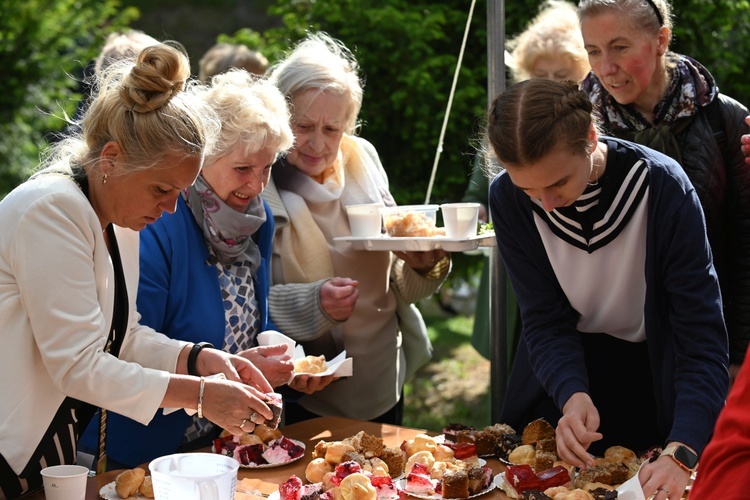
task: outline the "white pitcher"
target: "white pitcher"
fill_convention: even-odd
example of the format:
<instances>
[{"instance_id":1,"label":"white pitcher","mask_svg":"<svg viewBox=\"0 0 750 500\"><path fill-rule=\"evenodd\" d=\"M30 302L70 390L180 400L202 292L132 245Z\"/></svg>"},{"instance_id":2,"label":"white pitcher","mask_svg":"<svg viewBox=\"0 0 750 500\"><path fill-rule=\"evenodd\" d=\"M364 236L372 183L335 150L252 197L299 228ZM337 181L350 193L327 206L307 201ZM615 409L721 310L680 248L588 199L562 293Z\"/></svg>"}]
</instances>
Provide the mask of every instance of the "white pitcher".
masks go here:
<instances>
[{"instance_id":1,"label":"white pitcher","mask_svg":"<svg viewBox=\"0 0 750 500\"><path fill-rule=\"evenodd\" d=\"M234 500L239 463L233 458L223 455L212 453L185 453L165 456L153 460L149 465L156 500L183 500L187 499L204 500Z\"/></svg>"}]
</instances>

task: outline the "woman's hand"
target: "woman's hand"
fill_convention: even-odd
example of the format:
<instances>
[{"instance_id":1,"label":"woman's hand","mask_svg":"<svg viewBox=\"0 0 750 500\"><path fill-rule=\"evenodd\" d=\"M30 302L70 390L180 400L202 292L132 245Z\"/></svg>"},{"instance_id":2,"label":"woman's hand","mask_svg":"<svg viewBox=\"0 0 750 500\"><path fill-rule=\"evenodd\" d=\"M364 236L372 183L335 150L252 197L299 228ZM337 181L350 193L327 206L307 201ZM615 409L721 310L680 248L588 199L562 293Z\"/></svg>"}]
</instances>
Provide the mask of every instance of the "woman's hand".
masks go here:
<instances>
[{"instance_id":1,"label":"woman's hand","mask_svg":"<svg viewBox=\"0 0 750 500\"><path fill-rule=\"evenodd\" d=\"M690 472L685 469L678 464L669 456L662 456L652 462L643 464L639 472L639 479L642 486L645 497L655 500L677 500L681 499L690 478ZM668 446L681 444L683 443L673 442Z\"/></svg>"},{"instance_id":2,"label":"woman's hand","mask_svg":"<svg viewBox=\"0 0 750 500\"><path fill-rule=\"evenodd\" d=\"M238 355L247 359L256 367L260 370L272 387L278 387L288 383L293 377L294 364L291 357L285 354L287 346L283 344L255 347L238 353Z\"/></svg>"},{"instance_id":3,"label":"woman's hand","mask_svg":"<svg viewBox=\"0 0 750 500\"><path fill-rule=\"evenodd\" d=\"M403 260L409 266L417 272L421 274L426 274L435 267L435 265L448 255L443 249L437 249L437 250L418 252L393 252L397 257Z\"/></svg>"},{"instance_id":4,"label":"woman's hand","mask_svg":"<svg viewBox=\"0 0 750 500\"><path fill-rule=\"evenodd\" d=\"M273 417L273 412L265 403L265 396L255 388L238 382L220 379L205 379L202 407L202 413L206 418L235 435L253 431L256 424L265 422Z\"/></svg>"},{"instance_id":5,"label":"woman's hand","mask_svg":"<svg viewBox=\"0 0 750 500\"><path fill-rule=\"evenodd\" d=\"M580 468L593 467L595 464L593 459L587 451L591 443L602 439L602 434L597 432L600 422L599 413L588 394L580 392L573 394L565 404L562 411L563 415L559 421L556 430L556 440L558 455L563 461Z\"/></svg>"},{"instance_id":6,"label":"woman's hand","mask_svg":"<svg viewBox=\"0 0 750 500\"><path fill-rule=\"evenodd\" d=\"M252 386L263 393L274 392L272 387L258 368L245 358L238 356L216 349L205 348L200 351L196 360L196 370L199 375L205 376L223 373L229 381L241 382Z\"/></svg>"},{"instance_id":7,"label":"woman's hand","mask_svg":"<svg viewBox=\"0 0 750 500\"><path fill-rule=\"evenodd\" d=\"M289 387L300 392L307 394L312 394L323 389L339 378L331 374L331 375L322 376L300 375L296 377L289 383Z\"/></svg>"},{"instance_id":8,"label":"woman's hand","mask_svg":"<svg viewBox=\"0 0 750 500\"><path fill-rule=\"evenodd\" d=\"M320 289L320 303L323 310L329 316L336 321L345 321L352 315L359 295L358 286L358 281L349 278L335 277L324 282Z\"/></svg>"}]
</instances>

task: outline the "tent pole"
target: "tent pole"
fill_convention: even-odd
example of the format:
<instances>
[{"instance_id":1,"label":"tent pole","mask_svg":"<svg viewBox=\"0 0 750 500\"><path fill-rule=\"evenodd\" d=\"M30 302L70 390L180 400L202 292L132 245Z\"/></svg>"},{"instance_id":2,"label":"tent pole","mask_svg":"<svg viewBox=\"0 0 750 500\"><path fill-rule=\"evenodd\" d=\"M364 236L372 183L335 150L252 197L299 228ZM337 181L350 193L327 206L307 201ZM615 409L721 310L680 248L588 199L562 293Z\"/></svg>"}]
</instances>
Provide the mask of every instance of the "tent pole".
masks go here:
<instances>
[{"instance_id":1,"label":"tent pole","mask_svg":"<svg viewBox=\"0 0 750 500\"><path fill-rule=\"evenodd\" d=\"M499 422L501 407L507 387L508 371L508 327L506 317L507 308L506 297L506 271L496 247L492 247L490 258L490 331L491 373L490 377L491 423ZM487 28L488 38L487 42L488 68L488 106L497 95L505 89L505 17L504 0L487 0Z\"/></svg>"}]
</instances>

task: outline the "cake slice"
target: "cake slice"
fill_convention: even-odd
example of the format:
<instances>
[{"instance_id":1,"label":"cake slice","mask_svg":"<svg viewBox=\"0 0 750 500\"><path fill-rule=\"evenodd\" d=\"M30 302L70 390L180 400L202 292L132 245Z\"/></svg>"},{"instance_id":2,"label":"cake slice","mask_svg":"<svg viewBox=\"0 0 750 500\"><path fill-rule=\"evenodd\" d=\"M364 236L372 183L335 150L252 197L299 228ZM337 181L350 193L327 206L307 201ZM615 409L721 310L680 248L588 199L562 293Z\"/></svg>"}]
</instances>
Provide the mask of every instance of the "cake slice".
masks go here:
<instances>
[{"instance_id":1,"label":"cake slice","mask_svg":"<svg viewBox=\"0 0 750 500\"><path fill-rule=\"evenodd\" d=\"M435 489L438 483L436 480L431 479L429 469L424 464L416 463L406 477L405 484L405 492L417 495L431 495L435 494Z\"/></svg>"}]
</instances>

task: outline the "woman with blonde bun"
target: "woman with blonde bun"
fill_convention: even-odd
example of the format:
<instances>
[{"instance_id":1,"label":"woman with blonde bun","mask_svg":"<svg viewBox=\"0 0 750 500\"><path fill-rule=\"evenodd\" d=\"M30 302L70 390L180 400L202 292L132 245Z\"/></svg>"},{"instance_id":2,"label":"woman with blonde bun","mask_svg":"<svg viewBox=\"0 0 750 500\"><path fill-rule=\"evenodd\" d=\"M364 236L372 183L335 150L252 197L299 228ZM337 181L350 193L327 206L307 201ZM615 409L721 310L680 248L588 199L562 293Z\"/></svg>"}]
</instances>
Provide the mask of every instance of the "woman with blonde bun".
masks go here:
<instances>
[{"instance_id":1,"label":"woman with blonde bun","mask_svg":"<svg viewBox=\"0 0 750 500\"><path fill-rule=\"evenodd\" d=\"M0 498L14 498L42 488L41 468L59 464L75 464L77 435L88 423L93 407L102 407L148 425L160 408L188 408L236 434L253 412L265 418L273 418L264 394L273 390L259 370L246 358L167 337L140 323L136 303L139 255L139 231L175 210L179 194L194 183L206 155L212 152L220 127L216 115L196 94L190 79L189 61L178 45L159 44L143 49L136 59L113 63L100 74L94 97L84 116L82 134L57 143L40 171L11 192L0 204L0 325L5 344L0 356L0 395ZM106 448L100 448L98 470L106 464ZM106 420L102 416L99 429L106 433ZM204 377L223 373L226 379Z\"/></svg>"},{"instance_id":2,"label":"woman with blonde bun","mask_svg":"<svg viewBox=\"0 0 750 500\"><path fill-rule=\"evenodd\" d=\"M225 351L245 357L260 369L273 387L285 386L292 377L293 364L284 345L257 346L256 338L261 331L278 329L269 319L268 297L274 221L269 207L261 197L271 173L271 164L292 145L293 137L289 121L289 110L283 94L272 84L241 69L232 69L213 77L210 85L199 88L198 95L217 115L222 125L217 145L207 157L195 183L180 193L175 212L164 216L141 233L138 307L142 322L172 338L193 342L207 342ZM164 455L208 447L222 430L210 422L181 412L159 415L147 426L118 414L110 414L109 457L124 467L133 467ZM96 445L96 431L90 427L83 439L88 448ZM264 422L261 418L248 419L241 427L251 433L255 424ZM310 375L294 378L292 386Z\"/></svg>"}]
</instances>

